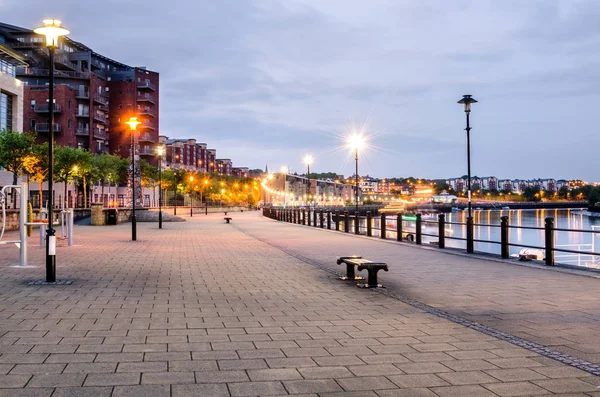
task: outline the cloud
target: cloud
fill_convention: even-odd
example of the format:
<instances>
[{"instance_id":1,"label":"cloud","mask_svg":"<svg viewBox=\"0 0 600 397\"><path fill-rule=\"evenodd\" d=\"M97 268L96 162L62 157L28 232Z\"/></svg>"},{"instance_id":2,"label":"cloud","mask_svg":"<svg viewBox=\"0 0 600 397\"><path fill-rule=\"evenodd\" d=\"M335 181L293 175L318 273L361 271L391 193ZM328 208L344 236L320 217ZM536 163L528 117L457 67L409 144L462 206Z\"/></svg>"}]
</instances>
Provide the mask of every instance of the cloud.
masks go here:
<instances>
[{"instance_id":1,"label":"cloud","mask_svg":"<svg viewBox=\"0 0 600 397\"><path fill-rule=\"evenodd\" d=\"M472 169L478 174L512 178L549 177L576 177L593 180L597 175L589 164L600 141L594 132L599 89L600 3L593 0L420 1L270 0L175 1L150 3L139 0L98 2L29 0L29 9L40 11L38 17L22 12L21 0L0 0L0 8L4 22L33 28L49 12L55 12L73 32L71 37L107 56L132 65L144 65L161 73L161 134L197 138L218 150L218 156L231 158L236 166L279 168L283 164L302 170L301 157L308 152L315 154L317 170L352 174L355 164L348 160L342 137L355 125L366 124L375 149L361 160L361 170L380 177L415 175L426 177L450 177L466 173L464 114L456 101L466 92L481 101L473 107ZM541 158L569 159L546 164Z\"/></svg>"}]
</instances>

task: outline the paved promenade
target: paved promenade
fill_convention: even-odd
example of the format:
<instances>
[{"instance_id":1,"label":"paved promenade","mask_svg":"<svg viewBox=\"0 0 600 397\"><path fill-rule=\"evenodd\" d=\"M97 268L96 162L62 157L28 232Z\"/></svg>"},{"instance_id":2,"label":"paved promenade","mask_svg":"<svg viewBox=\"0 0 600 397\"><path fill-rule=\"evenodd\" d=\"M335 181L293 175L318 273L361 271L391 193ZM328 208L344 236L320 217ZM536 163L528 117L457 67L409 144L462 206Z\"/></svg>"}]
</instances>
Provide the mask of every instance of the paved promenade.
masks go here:
<instances>
[{"instance_id":1,"label":"paved promenade","mask_svg":"<svg viewBox=\"0 0 600 397\"><path fill-rule=\"evenodd\" d=\"M75 247L57 247L58 278L72 280L72 285L47 286L29 285L30 281L44 279L44 267L21 269L8 266L18 263L18 249L0 245L0 396L88 397L171 396L427 396L449 396L600 395L598 377L443 318L379 292L358 289L314 265L335 267L335 255L357 253L373 259L389 261L390 271L379 276L389 291L465 317L479 318L498 328L507 324L516 333L522 325L533 331L540 329L577 336L569 340L573 346L596 345L598 314L593 304L600 280L454 256L348 235L271 221L254 212L232 213L233 224L225 224L219 215L195 216L184 223L167 223L162 231L154 224L138 223L138 242L130 242L130 224L103 227L77 226ZM31 237L30 263L43 264L43 251Z\"/></svg>"}]
</instances>

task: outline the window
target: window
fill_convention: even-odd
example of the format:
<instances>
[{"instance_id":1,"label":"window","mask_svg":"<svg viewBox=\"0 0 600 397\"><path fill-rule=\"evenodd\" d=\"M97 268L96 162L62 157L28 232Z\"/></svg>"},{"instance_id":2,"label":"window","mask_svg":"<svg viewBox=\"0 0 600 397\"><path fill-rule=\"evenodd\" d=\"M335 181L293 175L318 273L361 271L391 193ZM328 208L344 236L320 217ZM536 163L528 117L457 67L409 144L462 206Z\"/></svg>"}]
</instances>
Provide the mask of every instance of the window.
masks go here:
<instances>
[{"instance_id":1,"label":"window","mask_svg":"<svg viewBox=\"0 0 600 397\"><path fill-rule=\"evenodd\" d=\"M32 109L34 108L36 104L36 100L31 100L30 103L30 105Z\"/></svg>"},{"instance_id":2,"label":"window","mask_svg":"<svg viewBox=\"0 0 600 397\"><path fill-rule=\"evenodd\" d=\"M36 120L35 119L31 119L30 122L30 128L33 128L31 129L35 128L36 124Z\"/></svg>"},{"instance_id":3,"label":"window","mask_svg":"<svg viewBox=\"0 0 600 397\"><path fill-rule=\"evenodd\" d=\"M70 99L68 102L68 109L71 109L72 107L72 102Z\"/></svg>"},{"instance_id":4,"label":"window","mask_svg":"<svg viewBox=\"0 0 600 397\"><path fill-rule=\"evenodd\" d=\"M12 130L13 126L12 124L13 114L13 98L12 96L2 92L0 92L0 130L5 129Z\"/></svg>"}]
</instances>

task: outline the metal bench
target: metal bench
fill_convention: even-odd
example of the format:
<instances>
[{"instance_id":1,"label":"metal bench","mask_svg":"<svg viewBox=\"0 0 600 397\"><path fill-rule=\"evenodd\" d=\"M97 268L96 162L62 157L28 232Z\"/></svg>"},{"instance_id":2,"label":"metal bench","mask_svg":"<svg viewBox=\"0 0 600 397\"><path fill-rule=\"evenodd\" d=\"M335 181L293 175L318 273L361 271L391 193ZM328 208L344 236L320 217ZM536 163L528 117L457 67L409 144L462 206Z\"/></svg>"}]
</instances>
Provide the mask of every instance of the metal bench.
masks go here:
<instances>
[{"instance_id":1,"label":"metal bench","mask_svg":"<svg viewBox=\"0 0 600 397\"><path fill-rule=\"evenodd\" d=\"M224 217L224 221L225 220L228 225L232 219L231 217Z\"/></svg>"},{"instance_id":2,"label":"metal bench","mask_svg":"<svg viewBox=\"0 0 600 397\"><path fill-rule=\"evenodd\" d=\"M357 287L364 288L379 288L383 287L377 282L377 274L379 270L388 271L388 264L381 262L374 262L363 258L359 256L342 256L337 258L337 265L344 263L347 267L347 276L341 279L350 280L365 280L362 278L357 278L355 275L355 266L358 271L367 270L368 274L367 284L357 284Z\"/></svg>"}]
</instances>

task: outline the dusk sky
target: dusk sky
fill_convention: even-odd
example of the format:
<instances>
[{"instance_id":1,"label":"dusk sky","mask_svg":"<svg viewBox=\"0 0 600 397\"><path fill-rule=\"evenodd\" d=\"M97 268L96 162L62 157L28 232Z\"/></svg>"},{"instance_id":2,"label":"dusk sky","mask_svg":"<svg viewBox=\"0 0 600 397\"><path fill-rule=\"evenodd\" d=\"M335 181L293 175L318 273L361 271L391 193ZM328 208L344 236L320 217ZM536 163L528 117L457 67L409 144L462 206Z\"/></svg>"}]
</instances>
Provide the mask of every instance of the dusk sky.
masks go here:
<instances>
[{"instance_id":1,"label":"dusk sky","mask_svg":"<svg viewBox=\"0 0 600 397\"><path fill-rule=\"evenodd\" d=\"M176 0L164 1L130 0L0 0L0 21L33 29L46 17L58 17L71 32L70 38L83 43L98 53L133 66L145 66L160 73L160 134L175 138L195 138L217 150L217 158L232 158L234 165L278 171L282 164L299 173L305 172L303 157L310 153L315 160L310 172L335 172L350 176L354 171L354 157L345 146L351 129L365 129L370 147L360 154L359 173L379 177L408 176L444 178L466 175L465 113L457 101L466 93L480 101L472 106L472 175L505 178L578 178L598 182L600 89L600 1L594 0L403 0Z\"/></svg>"}]
</instances>

